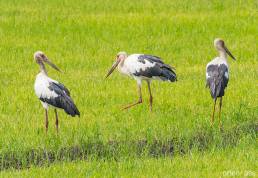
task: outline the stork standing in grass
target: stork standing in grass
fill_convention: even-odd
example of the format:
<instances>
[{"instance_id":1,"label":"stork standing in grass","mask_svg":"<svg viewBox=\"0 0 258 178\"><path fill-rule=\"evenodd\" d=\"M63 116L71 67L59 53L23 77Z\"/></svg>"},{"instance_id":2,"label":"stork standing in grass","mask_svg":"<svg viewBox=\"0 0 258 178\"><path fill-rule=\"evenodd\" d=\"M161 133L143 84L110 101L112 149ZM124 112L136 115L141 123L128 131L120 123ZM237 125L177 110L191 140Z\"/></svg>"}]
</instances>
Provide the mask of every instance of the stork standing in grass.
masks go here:
<instances>
[{"instance_id":1,"label":"stork standing in grass","mask_svg":"<svg viewBox=\"0 0 258 178\"><path fill-rule=\"evenodd\" d=\"M56 108L63 109L65 112L73 117L77 115L80 116L80 113L70 96L70 93L68 89L62 84L48 77L46 69L44 63L46 63L58 71L60 71L57 66L52 63L43 52L39 51L38 51L34 54L34 58L39 65L40 67L40 73L37 75L36 80L34 86L35 92L37 96L40 100L45 110L45 120L46 134L48 130L48 110L49 106L55 107L54 111L55 111L56 120L55 125L56 123L56 130L58 134L58 116Z\"/></svg>"},{"instance_id":2,"label":"stork standing in grass","mask_svg":"<svg viewBox=\"0 0 258 178\"><path fill-rule=\"evenodd\" d=\"M217 49L219 53L219 57L214 58L214 59L207 64L206 69L206 87L209 87L211 96L214 100L213 113L212 111L211 119L212 125L214 121L214 116L217 98L220 98L219 111L219 123L221 127L221 116L222 98L224 95L224 91L227 86L229 79L229 67L227 63L227 53L232 59L236 60L235 58L228 49L222 39L215 39L214 41L214 45L216 49Z\"/></svg>"},{"instance_id":3,"label":"stork standing in grass","mask_svg":"<svg viewBox=\"0 0 258 178\"><path fill-rule=\"evenodd\" d=\"M131 107L142 103L142 95L141 88L143 79L144 80L146 81L148 85L148 89L150 97L149 101L150 103L150 110L152 110L153 98L150 85L151 81L155 79L166 81L175 82L177 79L176 72L175 74L174 68L164 63L159 57L150 55L142 54L133 54L128 56L126 52L119 52L117 55L115 63L113 65L106 76L106 78L114 71L117 66L118 70L123 74L128 75L132 77L137 81L139 97L138 101L134 103L128 105L123 108L123 109L127 109Z\"/></svg>"}]
</instances>

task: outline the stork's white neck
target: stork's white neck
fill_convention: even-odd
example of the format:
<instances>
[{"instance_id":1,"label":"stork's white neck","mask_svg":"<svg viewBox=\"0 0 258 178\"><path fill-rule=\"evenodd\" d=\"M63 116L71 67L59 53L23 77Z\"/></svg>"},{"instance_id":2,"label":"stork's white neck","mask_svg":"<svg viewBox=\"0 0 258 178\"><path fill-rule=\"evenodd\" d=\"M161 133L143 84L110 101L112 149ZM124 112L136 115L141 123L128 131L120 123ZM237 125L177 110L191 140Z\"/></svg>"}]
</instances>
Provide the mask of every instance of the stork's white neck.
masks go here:
<instances>
[{"instance_id":1,"label":"stork's white neck","mask_svg":"<svg viewBox=\"0 0 258 178\"><path fill-rule=\"evenodd\" d=\"M220 58L227 60L227 54L225 50L220 50L218 51L219 53Z\"/></svg>"},{"instance_id":2,"label":"stork's white neck","mask_svg":"<svg viewBox=\"0 0 258 178\"><path fill-rule=\"evenodd\" d=\"M39 62L40 68L40 72L45 75L48 76L47 73L45 66L42 61L40 64Z\"/></svg>"},{"instance_id":3,"label":"stork's white neck","mask_svg":"<svg viewBox=\"0 0 258 178\"><path fill-rule=\"evenodd\" d=\"M118 71L123 74L128 75L129 75L127 65L125 65L125 60L127 59L125 59L119 63L118 67Z\"/></svg>"}]
</instances>

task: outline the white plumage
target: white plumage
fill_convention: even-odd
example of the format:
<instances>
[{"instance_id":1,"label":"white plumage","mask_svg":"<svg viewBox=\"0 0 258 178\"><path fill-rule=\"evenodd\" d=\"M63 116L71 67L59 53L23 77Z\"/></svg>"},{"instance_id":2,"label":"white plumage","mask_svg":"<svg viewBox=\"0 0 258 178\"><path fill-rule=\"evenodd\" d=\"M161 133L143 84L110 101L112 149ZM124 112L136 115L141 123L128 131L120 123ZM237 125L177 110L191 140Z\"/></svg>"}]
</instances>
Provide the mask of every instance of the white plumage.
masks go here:
<instances>
[{"instance_id":1,"label":"white plumage","mask_svg":"<svg viewBox=\"0 0 258 178\"><path fill-rule=\"evenodd\" d=\"M40 67L40 72L36 77L36 79L34 85L34 89L37 97L38 97L42 104L45 110L45 116L46 120L45 124L46 128L46 133L48 129L48 110L49 106L51 106L55 108L56 121L56 129L58 133L58 116L56 108L62 109L68 114L74 117L76 115L80 116L80 113L70 96L70 93L68 89L62 84L48 77L47 72L45 68L44 62L48 64L55 69L59 71L60 71L46 56L43 52L39 51L34 54L34 58L39 65Z\"/></svg>"},{"instance_id":2,"label":"white plumage","mask_svg":"<svg viewBox=\"0 0 258 178\"><path fill-rule=\"evenodd\" d=\"M42 98L48 98L46 99L54 98L58 97L58 95L53 89L52 92L49 88L50 84L50 82L58 83L58 82L50 78L41 72L36 76L35 85L34 83L34 88L36 95L39 99ZM42 104L45 109L48 109L48 103L41 101Z\"/></svg>"},{"instance_id":3,"label":"white plumage","mask_svg":"<svg viewBox=\"0 0 258 178\"><path fill-rule=\"evenodd\" d=\"M145 63L139 62L139 56L145 54L134 54L130 55L125 59L123 63L119 63L118 68L121 73L132 76L134 74L141 71L145 71L148 68L154 67L155 65L155 63L152 63L147 60L146 59Z\"/></svg>"},{"instance_id":4,"label":"white plumage","mask_svg":"<svg viewBox=\"0 0 258 178\"><path fill-rule=\"evenodd\" d=\"M229 78L229 67L227 61L227 59L222 57L217 57L215 58L206 65L206 80L209 80L207 79L211 77L210 75L209 77L208 68L209 66L216 65L219 67L222 65L225 65L227 69L227 70L224 74L226 78Z\"/></svg>"},{"instance_id":5,"label":"white plumage","mask_svg":"<svg viewBox=\"0 0 258 178\"><path fill-rule=\"evenodd\" d=\"M214 117L215 109L217 98L220 98L219 117L219 121L220 119L222 103L222 97L224 96L225 92L229 79L229 67L227 61L227 54L233 58L235 60L234 56L231 53L227 48L223 40L219 39L215 39L214 41L214 45L216 49L217 49L219 53L219 57L214 58L214 59L207 64L206 69L206 86L209 87L211 96L214 100L214 104L213 111L211 118L211 122L213 123L214 121Z\"/></svg>"},{"instance_id":6,"label":"white plumage","mask_svg":"<svg viewBox=\"0 0 258 178\"><path fill-rule=\"evenodd\" d=\"M109 71L106 77L108 77L114 70L118 65L118 70L123 74L133 77L137 82L138 87L138 91L140 96L139 100L135 103L125 107L123 108L125 109L129 108L134 105L142 103L141 85L143 80L147 81L150 95L150 107L152 110L152 97L150 88L150 84L151 80L157 80L168 81L173 82L177 80L176 74L171 66L168 65L163 62L159 57L151 55L141 54L134 54L127 56L126 52L121 52L117 54L117 58L111 69Z\"/></svg>"}]
</instances>

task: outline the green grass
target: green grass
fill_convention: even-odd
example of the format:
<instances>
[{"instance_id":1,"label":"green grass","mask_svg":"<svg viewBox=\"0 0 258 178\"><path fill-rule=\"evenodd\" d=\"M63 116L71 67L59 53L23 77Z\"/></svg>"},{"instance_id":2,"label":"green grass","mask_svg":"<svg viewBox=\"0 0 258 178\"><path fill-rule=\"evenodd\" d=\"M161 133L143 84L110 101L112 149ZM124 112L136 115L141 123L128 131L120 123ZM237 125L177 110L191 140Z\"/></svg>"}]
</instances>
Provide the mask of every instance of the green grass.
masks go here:
<instances>
[{"instance_id":1,"label":"green grass","mask_svg":"<svg viewBox=\"0 0 258 178\"><path fill-rule=\"evenodd\" d=\"M210 151L214 150L223 162L227 163L227 158L223 156L224 149L233 149L237 145L241 145L231 155L243 157L240 153L247 149L249 142L256 142L258 113L258 102L257 87L258 75L257 38L258 28L257 1L236 1L232 0L222 1L189 0L179 1L164 0L160 1L150 0L128 1L111 0L83 1L76 0L32 1L26 0L18 1L0 0L0 132L0 153L2 160L1 167L6 159L12 160L12 154L21 161L26 162L27 153L33 150L46 150L56 153L63 149L75 146L92 145L105 145L108 153L103 155L101 151L92 151L88 156L93 157L93 163L87 163L90 167L98 164L98 158L102 156L112 160L113 156L118 154L122 167L131 164L126 161L132 154L136 160L132 159L133 164L139 162L134 144L147 139L146 152L149 153L153 144L157 140L162 143L167 143L171 140L179 153L182 146L185 151L184 158L180 158L180 153L176 154L177 158L167 165L169 171L177 161L184 163L185 158L189 163L189 170L195 171L194 162L190 158L192 147L198 150L206 143L205 149L207 154L203 159L201 151L197 152L199 162L216 159ZM179 81L175 83L153 82L154 108L152 114L148 108L148 93L145 84L143 92L144 104L123 112L119 109L125 104L131 103L137 99L136 82L117 73L104 81L104 77L118 51L126 51L130 53L145 53L154 54L162 57L166 63L176 67ZM65 73L58 73L48 67L49 75L53 78L62 82L71 90L73 99L81 112L81 118L71 118L59 110L60 122L60 135L56 137L54 123L54 112L50 110L50 128L47 136L44 131L44 110L34 93L33 84L39 69L33 58L33 53L37 50L43 50L48 57L62 69ZM223 131L219 131L217 121L214 128L210 128L210 116L212 108L212 100L205 86L205 69L207 62L217 55L212 42L217 36L224 39L228 47L237 59L236 63L228 58L230 66L230 80L223 102ZM144 175L147 164L153 165L148 169L153 169L160 165L170 162L170 158L163 158L156 163L144 152L143 160L145 167L139 167ZM113 147L109 143L113 141L119 143L114 153L110 154ZM246 159L246 165L252 165L254 160ZM256 149L252 149L247 152L251 154L257 153ZM67 163L68 169L77 163ZM50 173L54 171L55 165L49 169ZM238 165L237 160L232 160L234 165ZM210 163L210 167L216 167L215 163ZM103 171L108 164L104 162ZM135 174L133 169L128 175ZM85 163L78 163L80 167ZM37 168L31 170L36 172Z\"/></svg>"},{"instance_id":2,"label":"green grass","mask_svg":"<svg viewBox=\"0 0 258 178\"><path fill-rule=\"evenodd\" d=\"M46 167L40 168L34 167L30 169L21 171L14 170L11 172L4 172L0 173L1 177L19 176L20 177L103 177L104 174L107 177L190 177L255 177L257 174L256 169L257 171L255 156L255 148L251 143L245 151L239 147L231 149L228 149L221 151L206 152L202 153L194 152L190 155L186 156L177 156L173 158L167 157L157 159L153 158L138 159L140 158L133 159L129 159L118 161L110 161L102 160L87 162L78 161L70 163L70 162L59 163Z\"/></svg>"}]
</instances>

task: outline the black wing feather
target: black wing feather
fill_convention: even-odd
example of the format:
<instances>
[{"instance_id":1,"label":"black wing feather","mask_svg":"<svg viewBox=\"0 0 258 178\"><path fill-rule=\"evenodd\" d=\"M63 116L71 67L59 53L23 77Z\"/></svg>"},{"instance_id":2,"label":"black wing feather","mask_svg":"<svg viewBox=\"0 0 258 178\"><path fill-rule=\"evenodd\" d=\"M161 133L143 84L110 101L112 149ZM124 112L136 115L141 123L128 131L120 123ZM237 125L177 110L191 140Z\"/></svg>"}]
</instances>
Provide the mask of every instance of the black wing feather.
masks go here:
<instances>
[{"instance_id":1,"label":"black wing feather","mask_svg":"<svg viewBox=\"0 0 258 178\"><path fill-rule=\"evenodd\" d=\"M66 92L65 93L69 96L70 96L70 92L62 83L58 83L52 82L52 84L57 86L58 87L62 90Z\"/></svg>"},{"instance_id":2,"label":"black wing feather","mask_svg":"<svg viewBox=\"0 0 258 178\"><path fill-rule=\"evenodd\" d=\"M64 109L64 111L68 114L72 116L79 115L80 117L80 113L73 101L71 97L70 98L70 93L68 89L62 84L53 82L50 82L48 87L50 90L55 92L58 96L56 97L44 98L40 98L41 101L46 102L51 105L58 108Z\"/></svg>"},{"instance_id":3,"label":"black wing feather","mask_svg":"<svg viewBox=\"0 0 258 178\"><path fill-rule=\"evenodd\" d=\"M141 55L137 58L142 59L146 59L150 61L150 62L154 62L164 64L164 63L160 57L146 54L142 55Z\"/></svg>"},{"instance_id":4,"label":"black wing feather","mask_svg":"<svg viewBox=\"0 0 258 178\"><path fill-rule=\"evenodd\" d=\"M135 73L134 75L139 76L144 76L150 78L155 77L159 77L163 80L169 80L172 82L176 81L177 79L176 73L175 72L172 68L172 67L166 64L162 61L160 57L155 56L151 55L147 55L143 54L145 55L141 55L138 57L138 61L145 64L145 60L147 60L152 63L156 63L155 64L153 67L148 68L143 71L143 70L140 71Z\"/></svg>"},{"instance_id":5,"label":"black wing feather","mask_svg":"<svg viewBox=\"0 0 258 178\"><path fill-rule=\"evenodd\" d=\"M225 75L225 73L228 73L228 67L224 64L217 65L213 64L212 64L207 67L207 69L208 77L206 81L207 82L206 85L207 86L210 88L210 91L212 98L217 99L215 98L220 97L224 96L224 91L227 86L229 80Z\"/></svg>"}]
</instances>

